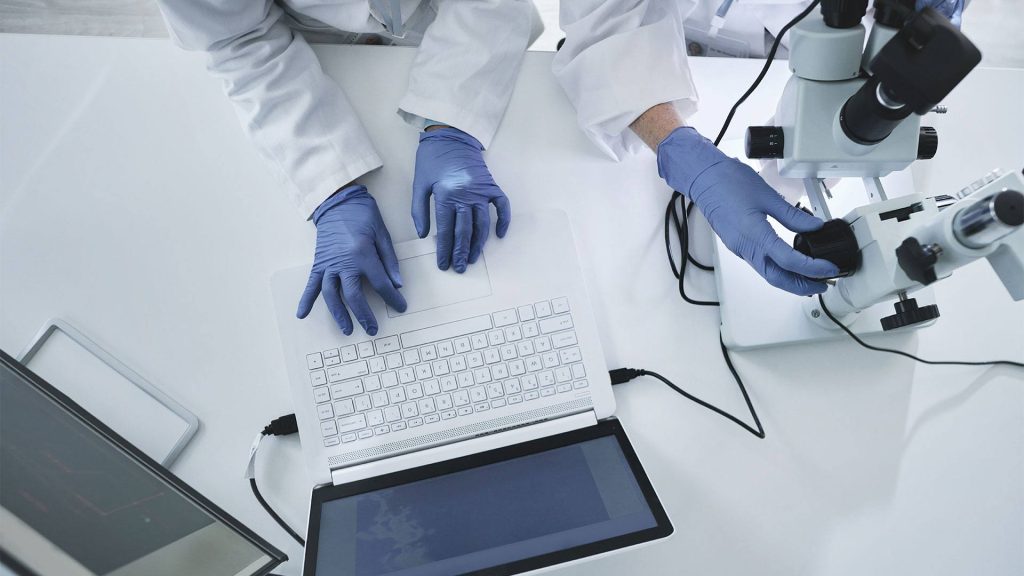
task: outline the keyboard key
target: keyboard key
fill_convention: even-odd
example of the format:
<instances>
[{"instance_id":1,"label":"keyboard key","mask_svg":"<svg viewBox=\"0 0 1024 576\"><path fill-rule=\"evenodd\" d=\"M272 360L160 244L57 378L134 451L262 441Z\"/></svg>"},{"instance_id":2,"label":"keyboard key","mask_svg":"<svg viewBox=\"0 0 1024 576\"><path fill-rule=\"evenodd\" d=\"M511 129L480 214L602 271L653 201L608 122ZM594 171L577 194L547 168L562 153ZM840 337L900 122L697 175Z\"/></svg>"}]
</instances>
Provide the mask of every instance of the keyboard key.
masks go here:
<instances>
[{"instance_id":1,"label":"keyboard key","mask_svg":"<svg viewBox=\"0 0 1024 576\"><path fill-rule=\"evenodd\" d=\"M442 394L436 397L436 406L438 411L447 410L451 409L453 406L453 401L450 394Z\"/></svg>"},{"instance_id":2,"label":"keyboard key","mask_svg":"<svg viewBox=\"0 0 1024 576\"><path fill-rule=\"evenodd\" d=\"M499 350L501 357L502 361L508 361L517 358L518 356L515 345L507 344L500 347Z\"/></svg>"},{"instance_id":3,"label":"keyboard key","mask_svg":"<svg viewBox=\"0 0 1024 576\"><path fill-rule=\"evenodd\" d=\"M535 390L531 391L529 391L524 394L524 397L525 401L529 401L534 400L539 398L539 392Z\"/></svg>"},{"instance_id":4,"label":"keyboard key","mask_svg":"<svg viewBox=\"0 0 1024 576\"><path fill-rule=\"evenodd\" d=\"M489 315L480 316L404 333L401 335L402 343L405 348L419 347L425 344L449 339L471 333L492 329L492 323Z\"/></svg>"},{"instance_id":5,"label":"keyboard key","mask_svg":"<svg viewBox=\"0 0 1024 576\"><path fill-rule=\"evenodd\" d=\"M421 383L414 383L406 387L406 392L407 398L414 400L418 399L423 397L423 389Z\"/></svg>"},{"instance_id":6,"label":"keyboard key","mask_svg":"<svg viewBox=\"0 0 1024 576\"><path fill-rule=\"evenodd\" d=\"M441 390L447 392L448 392L458 389L458 384L456 381L455 377L451 375L447 375L440 378Z\"/></svg>"},{"instance_id":7,"label":"keyboard key","mask_svg":"<svg viewBox=\"0 0 1024 576\"><path fill-rule=\"evenodd\" d=\"M548 334L562 330L573 328L572 316L567 315L563 315L539 320L539 326L541 333Z\"/></svg>"},{"instance_id":8,"label":"keyboard key","mask_svg":"<svg viewBox=\"0 0 1024 576\"><path fill-rule=\"evenodd\" d=\"M496 364L491 367L491 375L493 380L499 380L507 378L509 375L507 366L504 364Z\"/></svg>"},{"instance_id":9,"label":"keyboard key","mask_svg":"<svg viewBox=\"0 0 1024 576\"><path fill-rule=\"evenodd\" d=\"M357 411L361 411L360 412L368 410L372 407L371 398L367 395L362 395L364 396L359 396L354 399L354 405Z\"/></svg>"},{"instance_id":10,"label":"keyboard key","mask_svg":"<svg viewBox=\"0 0 1024 576\"><path fill-rule=\"evenodd\" d=\"M549 386L555 384L555 379L553 373L550 371L543 371L538 374L538 380L542 386Z\"/></svg>"},{"instance_id":11,"label":"keyboard key","mask_svg":"<svg viewBox=\"0 0 1024 576\"><path fill-rule=\"evenodd\" d=\"M474 381L478 384L482 384L490 382L491 378L489 369L485 368L477 368L473 373Z\"/></svg>"},{"instance_id":12,"label":"keyboard key","mask_svg":"<svg viewBox=\"0 0 1024 576\"><path fill-rule=\"evenodd\" d=\"M466 360L468 364L469 368L477 368L483 365L483 355L479 352L474 351L466 355Z\"/></svg>"},{"instance_id":13,"label":"keyboard key","mask_svg":"<svg viewBox=\"0 0 1024 576\"><path fill-rule=\"evenodd\" d=\"M510 374L514 376L519 376L525 374L526 370L525 363L522 359L517 359L512 361L508 365Z\"/></svg>"},{"instance_id":14,"label":"keyboard key","mask_svg":"<svg viewBox=\"0 0 1024 576\"><path fill-rule=\"evenodd\" d=\"M498 398L504 396L504 391L503 387L501 383L494 382L487 385L486 387L489 398Z\"/></svg>"},{"instance_id":15,"label":"keyboard key","mask_svg":"<svg viewBox=\"0 0 1024 576\"><path fill-rule=\"evenodd\" d=\"M381 388L381 381L379 375L373 375L362 378L362 380L365 391L370 392L382 389Z\"/></svg>"},{"instance_id":16,"label":"keyboard key","mask_svg":"<svg viewBox=\"0 0 1024 576\"><path fill-rule=\"evenodd\" d=\"M398 352L401 348L400 342L398 336L389 336L391 337L381 338L374 341L377 355L389 354L388 353Z\"/></svg>"},{"instance_id":17,"label":"keyboard key","mask_svg":"<svg viewBox=\"0 0 1024 576\"><path fill-rule=\"evenodd\" d=\"M521 378L521 385L524 390L534 390L538 388L538 383L537 376L533 374L529 374Z\"/></svg>"},{"instance_id":18,"label":"keyboard key","mask_svg":"<svg viewBox=\"0 0 1024 576\"><path fill-rule=\"evenodd\" d=\"M331 367L327 371L328 381L335 382L364 376L369 374L369 372L366 361L357 361L352 363L344 365Z\"/></svg>"},{"instance_id":19,"label":"keyboard key","mask_svg":"<svg viewBox=\"0 0 1024 576\"><path fill-rule=\"evenodd\" d=\"M545 387L540 390L540 394L542 397L546 397L551 396L555 394L555 391L554 387Z\"/></svg>"},{"instance_id":20,"label":"keyboard key","mask_svg":"<svg viewBox=\"0 0 1024 576\"><path fill-rule=\"evenodd\" d=\"M542 355L542 360L545 368L551 368L559 365L559 357L557 353L553 352L547 352Z\"/></svg>"},{"instance_id":21,"label":"keyboard key","mask_svg":"<svg viewBox=\"0 0 1024 576\"><path fill-rule=\"evenodd\" d=\"M320 423L321 431L324 437L337 435L338 431L337 426L334 420L328 420Z\"/></svg>"},{"instance_id":22,"label":"keyboard key","mask_svg":"<svg viewBox=\"0 0 1024 576\"><path fill-rule=\"evenodd\" d=\"M396 372L388 372L381 375L381 383L385 388L389 388L398 385L398 378Z\"/></svg>"},{"instance_id":23,"label":"keyboard key","mask_svg":"<svg viewBox=\"0 0 1024 576\"><path fill-rule=\"evenodd\" d=\"M539 328L537 322L530 322L522 325L522 332L524 337L529 338L533 338L539 335Z\"/></svg>"},{"instance_id":24,"label":"keyboard key","mask_svg":"<svg viewBox=\"0 0 1024 576\"><path fill-rule=\"evenodd\" d=\"M504 390L507 395L516 394L520 393L522 391L519 379L514 378L504 381Z\"/></svg>"},{"instance_id":25,"label":"keyboard key","mask_svg":"<svg viewBox=\"0 0 1024 576\"><path fill-rule=\"evenodd\" d=\"M399 387L392 388L388 390L389 399L393 404L397 404L407 400L405 388L398 386Z\"/></svg>"},{"instance_id":26,"label":"keyboard key","mask_svg":"<svg viewBox=\"0 0 1024 576\"><path fill-rule=\"evenodd\" d=\"M525 362L527 370L533 372L543 369L543 364L539 356L532 356L527 358Z\"/></svg>"},{"instance_id":27,"label":"keyboard key","mask_svg":"<svg viewBox=\"0 0 1024 576\"><path fill-rule=\"evenodd\" d=\"M378 373L384 371L386 368L386 363L383 357L374 356L369 358L368 363L369 363L370 371L374 373Z\"/></svg>"},{"instance_id":28,"label":"keyboard key","mask_svg":"<svg viewBox=\"0 0 1024 576\"><path fill-rule=\"evenodd\" d=\"M355 431L366 427L366 417L362 414L356 414L344 417L337 420L337 425L341 432L345 433Z\"/></svg>"},{"instance_id":29,"label":"keyboard key","mask_svg":"<svg viewBox=\"0 0 1024 576\"><path fill-rule=\"evenodd\" d=\"M567 331L555 334L551 337L551 341L555 349L578 344L577 343L577 339L575 331Z\"/></svg>"},{"instance_id":30,"label":"keyboard key","mask_svg":"<svg viewBox=\"0 0 1024 576\"><path fill-rule=\"evenodd\" d=\"M407 428L407 424L404 422L399 421L391 425L391 430L392 432L396 432L404 430Z\"/></svg>"},{"instance_id":31,"label":"keyboard key","mask_svg":"<svg viewBox=\"0 0 1024 576\"><path fill-rule=\"evenodd\" d=\"M518 325L514 325L505 328L505 338L507 342L513 342L518 341L522 339L522 333L521 329Z\"/></svg>"},{"instance_id":32,"label":"keyboard key","mask_svg":"<svg viewBox=\"0 0 1024 576\"><path fill-rule=\"evenodd\" d=\"M394 353L386 355L387 368L392 370L403 366L402 356L398 353Z\"/></svg>"},{"instance_id":33,"label":"keyboard key","mask_svg":"<svg viewBox=\"0 0 1024 576\"><path fill-rule=\"evenodd\" d=\"M558 393L563 393L572 390L572 385L573 384L569 383L558 384L557 389Z\"/></svg>"},{"instance_id":34,"label":"keyboard key","mask_svg":"<svg viewBox=\"0 0 1024 576\"><path fill-rule=\"evenodd\" d=\"M309 370L312 370L322 368L324 366L322 357L320 353L307 354L307 366Z\"/></svg>"},{"instance_id":35,"label":"keyboard key","mask_svg":"<svg viewBox=\"0 0 1024 576\"><path fill-rule=\"evenodd\" d=\"M324 370L317 370L310 373L311 382L313 386L317 386L322 385L327 383L327 379Z\"/></svg>"},{"instance_id":36,"label":"keyboard key","mask_svg":"<svg viewBox=\"0 0 1024 576\"><path fill-rule=\"evenodd\" d=\"M329 390L326 386L323 386L313 389L314 399L317 404L329 401L331 398Z\"/></svg>"},{"instance_id":37,"label":"keyboard key","mask_svg":"<svg viewBox=\"0 0 1024 576\"><path fill-rule=\"evenodd\" d=\"M357 346L358 353L360 358L365 358L369 357L374 356L374 348L371 342L367 341L358 343Z\"/></svg>"},{"instance_id":38,"label":"keyboard key","mask_svg":"<svg viewBox=\"0 0 1024 576\"><path fill-rule=\"evenodd\" d=\"M448 340L437 343L437 350L438 356L442 358L446 358L452 356L455 352L455 350L452 341L446 341Z\"/></svg>"},{"instance_id":39,"label":"keyboard key","mask_svg":"<svg viewBox=\"0 0 1024 576\"><path fill-rule=\"evenodd\" d=\"M435 423L439 421L440 420L440 416L439 415L435 413L436 414L431 414L424 417L424 423L427 424Z\"/></svg>"},{"instance_id":40,"label":"keyboard key","mask_svg":"<svg viewBox=\"0 0 1024 576\"><path fill-rule=\"evenodd\" d=\"M382 410L376 409L366 412L365 416L367 420L369 426L376 426L380 425L384 423L384 418Z\"/></svg>"},{"instance_id":41,"label":"keyboard key","mask_svg":"<svg viewBox=\"0 0 1024 576\"><path fill-rule=\"evenodd\" d=\"M532 320L535 318L533 307L529 305L518 307L518 314L521 321L524 322Z\"/></svg>"},{"instance_id":42,"label":"keyboard key","mask_svg":"<svg viewBox=\"0 0 1024 576\"><path fill-rule=\"evenodd\" d=\"M509 405L521 403L523 402L523 398L522 395L521 395L515 394L517 395L512 395L507 397L507 400Z\"/></svg>"},{"instance_id":43,"label":"keyboard key","mask_svg":"<svg viewBox=\"0 0 1024 576\"><path fill-rule=\"evenodd\" d=\"M398 406L391 405L384 408L384 417L386 422L390 423L402 419L402 412Z\"/></svg>"},{"instance_id":44,"label":"keyboard key","mask_svg":"<svg viewBox=\"0 0 1024 576\"><path fill-rule=\"evenodd\" d=\"M468 415L473 413L473 409L472 407L467 405L467 406L458 407L457 412L459 416L463 416Z\"/></svg>"},{"instance_id":45,"label":"keyboard key","mask_svg":"<svg viewBox=\"0 0 1024 576\"><path fill-rule=\"evenodd\" d=\"M504 336L504 332L500 330L495 330L488 333L488 341L490 346L497 346L505 342Z\"/></svg>"},{"instance_id":46,"label":"keyboard key","mask_svg":"<svg viewBox=\"0 0 1024 576\"><path fill-rule=\"evenodd\" d=\"M555 314L560 314L564 313L569 312L569 304L568 299L564 297L559 297L561 298L556 298L551 301L552 309Z\"/></svg>"},{"instance_id":47,"label":"keyboard key","mask_svg":"<svg viewBox=\"0 0 1024 576\"><path fill-rule=\"evenodd\" d=\"M334 417L334 411L332 405L329 403L317 405L317 413L320 420L325 420L330 419Z\"/></svg>"},{"instance_id":48,"label":"keyboard key","mask_svg":"<svg viewBox=\"0 0 1024 576\"><path fill-rule=\"evenodd\" d=\"M577 379L585 378L586 374L583 364L576 363L572 365L571 370L572 368L573 378Z\"/></svg>"},{"instance_id":49,"label":"keyboard key","mask_svg":"<svg viewBox=\"0 0 1024 576\"><path fill-rule=\"evenodd\" d=\"M478 386L473 388L469 389L470 397L473 403L482 402L487 399L487 392L483 386Z\"/></svg>"},{"instance_id":50,"label":"keyboard key","mask_svg":"<svg viewBox=\"0 0 1024 576\"><path fill-rule=\"evenodd\" d=\"M369 429L365 429L358 432L357 435L359 439L364 439L369 438L373 436L373 431Z\"/></svg>"},{"instance_id":51,"label":"keyboard key","mask_svg":"<svg viewBox=\"0 0 1024 576\"><path fill-rule=\"evenodd\" d=\"M479 333L471 336L470 339L474 350L479 350L487 347L488 343L486 335L483 333Z\"/></svg>"},{"instance_id":52,"label":"keyboard key","mask_svg":"<svg viewBox=\"0 0 1024 576\"><path fill-rule=\"evenodd\" d=\"M570 368L565 366L561 366L555 369L555 374L556 382L564 382L572 380L572 376Z\"/></svg>"},{"instance_id":53,"label":"keyboard key","mask_svg":"<svg viewBox=\"0 0 1024 576\"><path fill-rule=\"evenodd\" d=\"M580 349L577 347L573 347L560 350L559 353L560 359L563 364L569 364L579 362L582 360Z\"/></svg>"},{"instance_id":54,"label":"keyboard key","mask_svg":"<svg viewBox=\"0 0 1024 576\"><path fill-rule=\"evenodd\" d=\"M361 380L355 379L331 385L331 394L334 399L339 399L364 393L363 386Z\"/></svg>"},{"instance_id":55,"label":"keyboard key","mask_svg":"<svg viewBox=\"0 0 1024 576\"><path fill-rule=\"evenodd\" d=\"M502 359L498 350L494 348L489 348L484 350L483 354L484 360L488 364L493 364L498 362Z\"/></svg>"},{"instance_id":56,"label":"keyboard key","mask_svg":"<svg viewBox=\"0 0 1024 576\"><path fill-rule=\"evenodd\" d=\"M403 351L403 360L406 365L411 365L419 363L420 359L418 351L414 349L410 350Z\"/></svg>"},{"instance_id":57,"label":"keyboard key","mask_svg":"<svg viewBox=\"0 0 1024 576\"><path fill-rule=\"evenodd\" d=\"M379 436L387 434L390 432L390 427L387 425L382 425L374 428L375 435Z\"/></svg>"},{"instance_id":58,"label":"keyboard key","mask_svg":"<svg viewBox=\"0 0 1024 576\"><path fill-rule=\"evenodd\" d=\"M464 354L472 350L469 338L463 337L461 338L457 338L453 340L453 345L456 353Z\"/></svg>"},{"instance_id":59,"label":"keyboard key","mask_svg":"<svg viewBox=\"0 0 1024 576\"><path fill-rule=\"evenodd\" d=\"M331 358L335 358L339 357L339 353L337 349L332 348L327 350L323 351L322 355L324 359Z\"/></svg>"},{"instance_id":60,"label":"keyboard key","mask_svg":"<svg viewBox=\"0 0 1024 576\"><path fill-rule=\"evenodd\" d=\"M441 412L441 418L444 419L450 419L455 418L457 414L455 410L446 410L448 411Z\"/></svg>"},{"instance_id":61,"label":"keyboard key","mask_svg":"<svg viewBox=\"0 0 1024 576\"><path fill-rule=\"evenodd\" d=\"M324 360L325 367L335 366L341 364L341 358L336 356L334 357L328 357L330 358L325 357Z\"/></svg>"},{"instance_id":62,"label":"keyboard key","mask_svg":"<svg viewBox=\"0 0 1024 576\"><path fill-rule=\"evenodd\" d=\"M502 327L514 324L518 322L518 318L514 309L509 309L507 310L499 311L492 314L494 321L494 327Z\"/></svg>"},{"instance_id":63,"label":"keyboard key","mask_svg":"<svg viewBox=\"0 0 1024 576\"><path fill-rule=\"evenodd\" d=\"M482 402L474 405L474 408L475 412L481 412L486 411L490 409L490 404L487 402Z\"/></svg>"},{"instance_id":64,"label":"keyboard key","mask_svg":"<svg viewBox=\"0 0 1024 576\"><path fill-rule=\"evenodd\" d=\"M464 406L470 403L470 398L468 390L457 390L452 394L453 402L455 406Z\"/></svg>"},{"instance_id":65,"label":"keyboard key","mask_svg":"<svg viewBox=\"0 0 1024 576\"><path fill-rule=\"evenodd\" d=\"M422 380L431 378L433 375L430 364L423 363L416 366L415 371L417 379Z\"/></svg>"},{"instance_id":66,"label":"keyboard key","mask_svg":"<svg viewBox=\"0 0 1024 576\"><path fill-rule=\"evenodd\" d=\"M580 380L573 383L574 390L575 389L582 389L588 387L589 384L587 380Z\"/></svg>"},{"instance_id":67,"label":"keyboard key","mask_svg":"<svg viewBox=\"0 0 1024 576\"><path fill-rule=\"evenodd\" d=\"M345 443L353 442L357 439L357 435L354 433L349 433L341 436L341 441Z\"/></svg>"},{"instance_id":68,"label":"keyboard key","mask_svg":"<svg viewBox=\"0 0 1024 576\"><path fill-rule=\"evenodd\" d=\"M423 398L418 401L419 412L422 414L428 414L432 413L436 411L436 406L434 398L426 397L428 398Z\"/></svg>"},{"instance_id":69,"label":"keyboard key","mask_svg":"<svg viewBox=\"0 0 1024 576\"><path fill-rule=\"evenodd\" d=\"M340 348L341 359L345 362L350 362L358 359L357 352L355 346L351 345Z\"/></svg>"},{"instance_id":70,"label":"keyboard key","mask_svg":"<svg viewBox=\"0 0 1024 576\"><path fill-rule=\"evenodd\" d=\"M399 381L403 384L407 384L412 382L416 380L415 372L412 368L408 367L404 367L400 369L399 368L398 373Z\"/></svg>"},{"instance_id":71,"label":"keyboard key","mask_svg":"<svg viewBox=\"0 0 1024 576\"><path fill-rule=\"evenodd\" d=\"M467 369L466 356L453 356L449 362L451 371L456 372L462 371Z\"/></svg>"},{"instance_id":72,"label":"keyboard key","mask_svg":"<svg viewBox=\"0 0 1024 576\"><path fill-rule=\"evenodd\" d=\"M343 416L354 413L355 409L354 404L352 399L345 399L335 402L334 405L335 413L339 416Z\"/></svg>"},{"instance_id":73,"label":"keyboard key","mask_svg":"<svg viewBox=\"0 0 1024 576\"><path fill-rule=\"evenodd\" d=\"M497 408L504 407L507 403L505 399L504 398L500 398L498 399L492 400L491 403L492 408Z\"/></svg>"},{"instance_id":74,"label":"keyboard key","mask_svg":"<svg viewBox=\"0 0 1024 576\"><path fill-rule=\"evenodd\" d=\"M550 351L552 348L551 343L549 337L544 336L534 340L535 349L537 353L542 353Z\"/></svg>"},{"instance_id":75,"label":"keyboard key","mask_svg":"<svg viewBox=\"0 0 1024 576\"><path fill-rule=\"evenodd\" d=\"M432 379L422 383L423 389L424 394L428 396L432 396L437 394L441 392L440 384L437 379Z\"/></svg>"},{"instance_id":76,"label":"keyboard key","mask_svg":"<svg viewBox=\"0 0 1024 576\"><path fill-rule=\"evenodd\" d=\"M460 372L457 376L459 387L464 388L472 386L475 384L472 373L468 371Z\"/></svg>"},{"instance_id":77,"label":"keyboard key","mask_svg":"<svg viewBox=\"0 0 1024 576\"><path fill-rule=\"evenodd\" d=\"M534 347L532 341L528 340L523 340L516 344L517 351L519 356L527 356L531 355L535 353Z\"/></svg>"},{"instance_id":78,"label":"keyboard key","mask_svg":"<svg viewBox=\"0 0 1024 576\"><path fill-rule=\"evenodd\" d=\"M419 353L421 360L425 362L432 361L437 359L437 350L434 345L428 345L420 348Z\"/></svg>"},{"instance_id":79,"label":"keyboard key","mask_svg":"<svg viewBox=\"0 0 1024 576\"><path fill-rule=\"evenodd\" d=\"M449 365L447 360L439 360L432 363L433 372L435 376L442 376L449 373Z\"/></svg>"},{"instance_id":80,"label":"keyboard key","mask_svg":"<svg viewBox=\"0 0 1024 576\"><path fill-rule=\"evenodd\" d=\"M373 408L378 408L389 405L389 400L388 393L382 390L372 393L370 396L373 403Z\"/></svg>"},{"instance_id":81,"label":"keyboard key","mask_svg":"<svg viewBox=\"0 0 1024 576\"><path fill-rule=\"evenodd\" d=\"M419 427L419 426L423 425L423 418L419 417L415 417L417 418L413 418L408 421L408 426L411 428Z\"/></svg>"},{"instance_id":82,"label":"keyboard key","mask_svg":"<svg viewBox=\"0 0 1024 576\"><path fill-rule=\"evenodd\" d=\"M552 312L549 302L543 301L535 304L534 307L535 308L537 317L542 318L546 317L551 316Z\"/></svg>"},{"instance_id":83,"label":"keyboard key","mask_svg":"<svg viewBox=\"0 0 1024 576\"><path fill-rule=\"evenodd\" d=\"M416 403L412 402L409 402L401 405L401 414L403 418L411 418L419 415L419 410Z\"/></svg>"},{"instance_id":84,"label":"keyboard key","mask_svg":"<svg viewBox=\"0 0 1024 576\"><path fill-rule=\"evenodd\" d=\"M333 436L328 438L324 439L324 446L329 447L338 445L340 442L337 436Z\"/></svg>"}]
</instances>

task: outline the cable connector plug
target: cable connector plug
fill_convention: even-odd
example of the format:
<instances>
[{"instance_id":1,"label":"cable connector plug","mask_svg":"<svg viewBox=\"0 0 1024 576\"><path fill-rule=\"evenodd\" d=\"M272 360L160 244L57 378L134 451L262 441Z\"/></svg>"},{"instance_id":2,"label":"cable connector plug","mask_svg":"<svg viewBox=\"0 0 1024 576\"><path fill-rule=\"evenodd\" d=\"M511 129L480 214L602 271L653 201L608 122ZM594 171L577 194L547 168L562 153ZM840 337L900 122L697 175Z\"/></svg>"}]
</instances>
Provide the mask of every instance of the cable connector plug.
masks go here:
<instances>
[{"instance_id":1,"label":"cable connector plug","mask_svg":"<svg viewBox=\"0 0 1024 576\"><path fill-rule=\"evenodd\" d=\"M262 436L270 435L279 436L290 435L298 432L296 415L294 413L279 417L271 421L262 431Z\"/></svg>"},{"instance_id":2,"label":"cable connector plug","mask_svg":"<svg viewBox=\"0 0 1024 576\"><path fill-rule=\"evenodd\" d=\"M646 374L644 370L640 369L626 368L617 368L609 371L612 386L613 385L623 384Z\"/></svg>"}]
</instances>

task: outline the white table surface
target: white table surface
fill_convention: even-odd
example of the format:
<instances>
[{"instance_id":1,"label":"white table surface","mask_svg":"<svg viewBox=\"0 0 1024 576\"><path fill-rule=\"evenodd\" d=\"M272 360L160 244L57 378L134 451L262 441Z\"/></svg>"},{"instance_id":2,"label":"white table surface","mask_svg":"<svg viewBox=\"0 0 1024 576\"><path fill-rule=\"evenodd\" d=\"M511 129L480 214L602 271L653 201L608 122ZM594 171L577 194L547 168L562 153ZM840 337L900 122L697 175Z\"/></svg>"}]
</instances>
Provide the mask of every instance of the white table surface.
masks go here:
<instances>
[{"instance_id":1,"label":"white table surface","mask_svg":"<svg viewBox=\"0 0 1024 576\"><path fill-rule=\"evenodd\" d=\"M0 348L16 355L46 320L57 315L72 322L197 414L203 426L172 471L290 555L282 574L298 574L302 552L255 503L242 476L249 442L268 420L291 410L268 284L272 271L311 260L315 229L290 206L245 138L217 81L206 75L202 55L183 53L164 41L5 35L0 37ZM616 390L621 418L675 525L675 534L666 541L560 571L565 574L1024 574L1024 373L1010 368L929 367L839 341L734 355L768 433L763 442L653 381L636 381ZM571 214L609 365L656 369L701 397L745 418L743 402L718 353L716 310L689 307L679 299L664 258L661 220L668 190L656 176L653 154L616 164L603 157L578 131L568 102L549 74L550 54L530 53L525 61L509 111L486 159L517 213L555 205ZM1020 170L1024 154L1019 96L1024 90L1024 70L978 70L948 100L950 114L927 119L940 130L937 158L914 168L920 183L934 193L951 192L995 166ZM394 112L413 53L405 49L331 46L318 48L324 68L343 85L387 165L367 179L396 242L415 236L408 213L416 135ZM977 262L936 288L943 319L919 334L882 336L874 340L934 358L1024 357L1024 305L1014 305L986 264ZM304 526L308 485L296 437L265 442L257 470L265 493L290 524ZM756 74L758 62L699 59L691 64L704 100L693 124L713 136L728 107ZM788 73L778 64L733 123L732 136L769 117ZM693 291L710 295L711 279L697 278ZM514 220L506 242L515 242Z\"/></svg>"}]
</instances>

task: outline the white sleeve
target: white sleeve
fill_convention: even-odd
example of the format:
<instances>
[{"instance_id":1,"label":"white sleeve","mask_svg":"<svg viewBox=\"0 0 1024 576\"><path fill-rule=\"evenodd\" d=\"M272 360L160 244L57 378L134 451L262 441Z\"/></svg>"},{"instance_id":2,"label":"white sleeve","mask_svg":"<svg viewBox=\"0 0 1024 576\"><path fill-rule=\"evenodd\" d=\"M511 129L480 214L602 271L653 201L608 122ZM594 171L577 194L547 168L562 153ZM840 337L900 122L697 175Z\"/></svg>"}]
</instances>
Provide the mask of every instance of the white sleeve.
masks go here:
<instances>
[{"instance_id":1,"label":"white sleeve","mask_svg":"<svg viewBox=\"0 0 1024 576\"><path fill-rule=\"evenodd\" d=\"M475 137L485 147L489 146L507 106L526 49L542 30L539 16L530 0L443 0L438 3L437 17L427 29L410 73L408 89L399 106L399 114L412 125L422 127L424 119L436 120L455 127Z\"/></svg>"},{"instance_id":2,"label":"white sleeve","mask_svg":"<svg viewBox=\"0 0 1024 576\"><path fill-rule=\"evenodd\" d=\"M697 3L691 0L562 0L560 11L560 25L566 36L565 43L555 57L552 66L554 74L576 110L579 126L596 145L617 160L644 147L642 142L628 126L645 111L656 104L673 102L685 119L696 111L698 98L688 65L683 28L684 19Z\"/></svg>"},{"instance_id":3,"label":"white sleeve","mask_svg":"<svg viewBox=\"0 0 1024 576\"><path fill-rule=\"evenodd\" d=\"M289 195L305 216L309 217L318 205L340 187L382 164L366 132L339 86L324 74L316 56L303 37L281 21L282 9L270 0L157 0L172 38L182 48L207 52L209 72L221 79L246 133L286 186Z\"/></svg>"}]
</instances>

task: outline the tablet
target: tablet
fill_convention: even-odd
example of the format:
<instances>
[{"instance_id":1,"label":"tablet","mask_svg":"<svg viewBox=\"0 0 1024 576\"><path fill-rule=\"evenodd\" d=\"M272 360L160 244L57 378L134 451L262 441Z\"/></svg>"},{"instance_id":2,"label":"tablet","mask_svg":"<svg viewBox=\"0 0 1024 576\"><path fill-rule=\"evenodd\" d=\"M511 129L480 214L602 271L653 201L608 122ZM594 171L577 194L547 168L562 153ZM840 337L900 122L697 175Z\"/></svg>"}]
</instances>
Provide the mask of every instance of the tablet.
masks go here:
<instances>
[{"instance_id":1,"label":"tablet","mask_svg":"<svg viewBox=\"0 0 1024 576\"><path fill-rule=\"evenodd\" d=\"M323 486L313 491L303 576L448 576L456 574L515 574L612 551L669 536L674 530L619 422L611 418L592 427L495 450L339 486Z\"/></svg>"}]
</instances>

